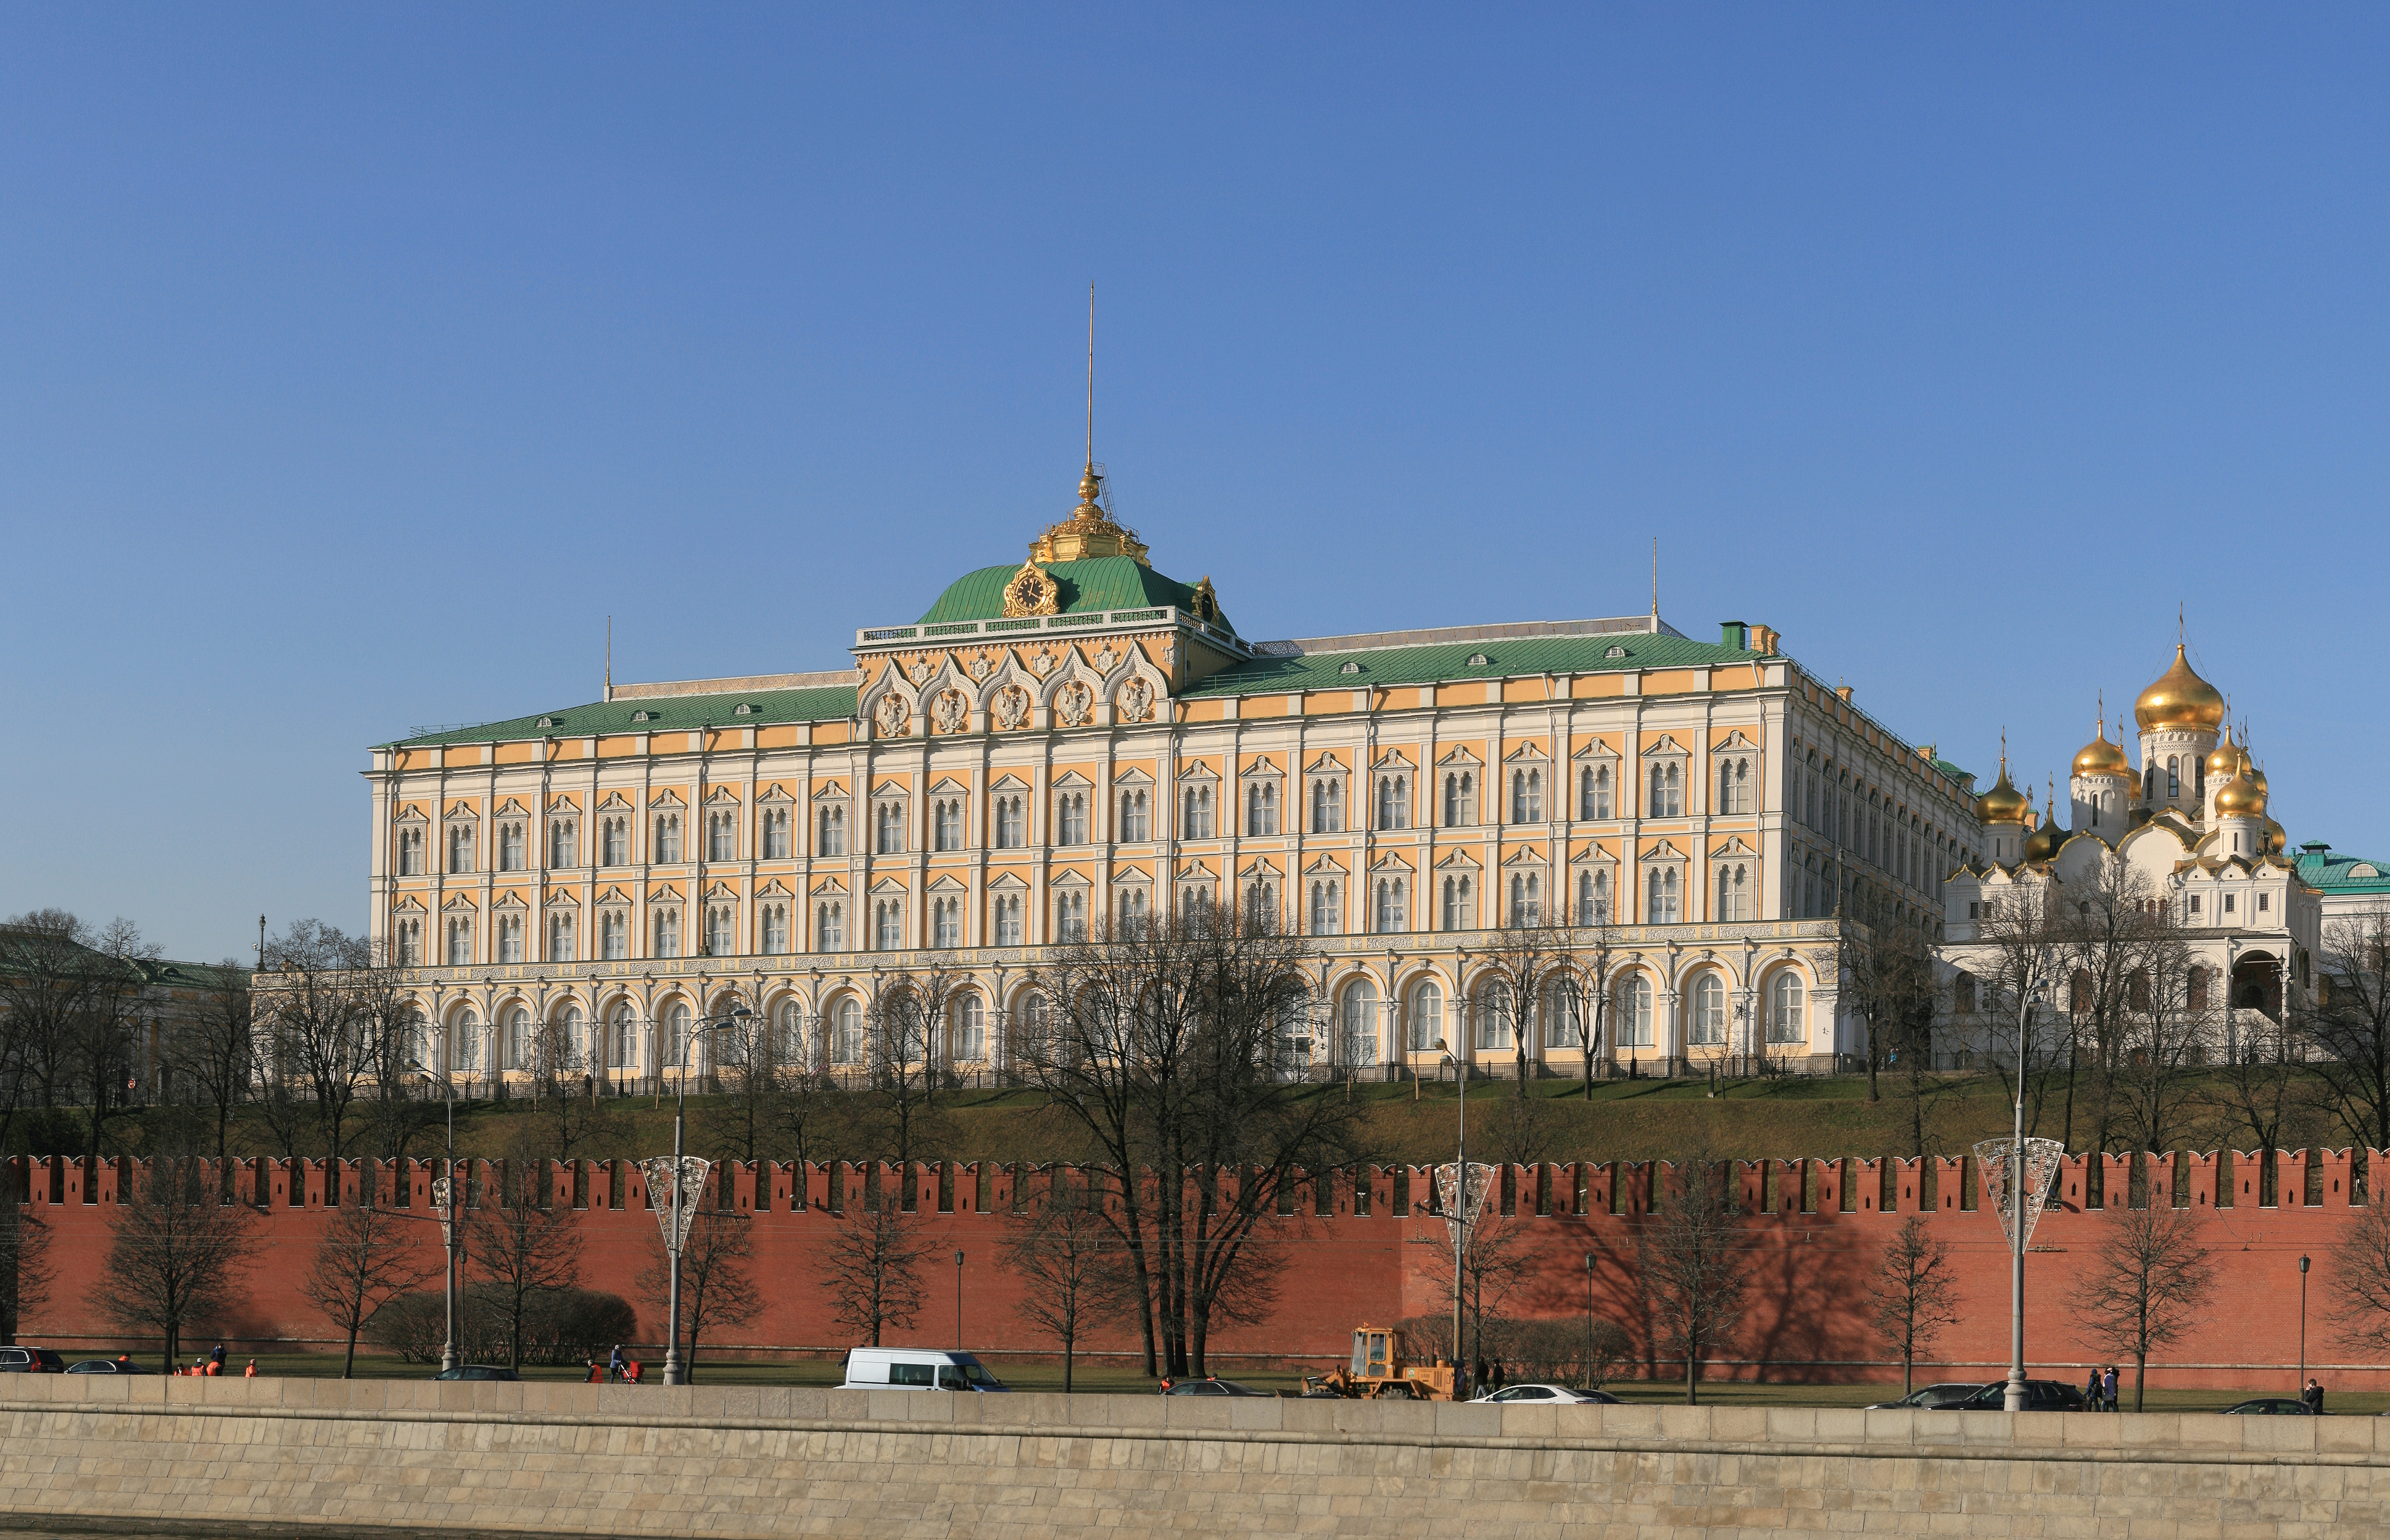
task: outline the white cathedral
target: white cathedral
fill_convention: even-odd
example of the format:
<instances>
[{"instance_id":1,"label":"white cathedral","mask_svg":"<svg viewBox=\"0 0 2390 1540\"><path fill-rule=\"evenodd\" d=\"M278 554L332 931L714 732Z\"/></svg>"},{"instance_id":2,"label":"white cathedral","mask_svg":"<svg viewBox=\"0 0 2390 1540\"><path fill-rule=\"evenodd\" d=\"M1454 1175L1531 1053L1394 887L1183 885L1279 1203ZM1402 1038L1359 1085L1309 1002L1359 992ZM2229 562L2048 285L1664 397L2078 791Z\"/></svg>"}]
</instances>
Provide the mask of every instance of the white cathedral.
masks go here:
<instances>
[{"instance_id":1,"label":"white cathedral","mask_svg":"<svg viewBox=\"0 0 2390 1540\"><path fill-rule=\"evenodd\" d=\"M2050 801L2037 816L2027 795L2011 783L2004 748L1998 783L1978 801L1985 857L1980 868L1961 868L1947 882L1943 959L1955 1007L1948 1058L2012 1054L2016 1022L1994 1017L1974 983L1992 969L1983 938L1983 917L2031 889L2089 890L2121 864L2127 880L2170 907L2190 933L2195 956L2177 1005L2214 1024L2201 1055L2242 1053L2270 1040L2286 1009L2295 1009L2310 988L2321 925L2320 895L2300 878L2281 827L2268 816L2267 779L2227 725L2225 698L2192 670L2179 643L2173 665L2136 699L2140 765L2137 774L2122 740L2108 740L2103 721L2071 764L2068 822L2062 828ZM2055 980L2046 1002L2050 1012L2080 1010L2072 980Z\"/></svg>"}]
</instances>

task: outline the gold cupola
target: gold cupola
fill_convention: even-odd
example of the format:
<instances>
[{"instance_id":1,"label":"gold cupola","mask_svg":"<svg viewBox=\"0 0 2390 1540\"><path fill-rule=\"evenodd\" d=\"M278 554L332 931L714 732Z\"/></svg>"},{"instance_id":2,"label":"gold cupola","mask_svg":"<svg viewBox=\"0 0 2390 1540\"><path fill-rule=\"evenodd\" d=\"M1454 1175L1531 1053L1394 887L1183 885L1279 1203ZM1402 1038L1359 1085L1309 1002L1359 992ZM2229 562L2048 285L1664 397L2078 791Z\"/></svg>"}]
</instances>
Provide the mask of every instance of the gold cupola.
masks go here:
<instances>
[{"instance_id":1,"label":"gold cupola","mask_svg":"<svg viewBox=\"0 0 2390 1540\"><path fill-rule=\"evenodd\" d=\"M2077 776L2113 775L2130 778L2131 772L2128 759L2121 745L2105 740L2103 721L2095 720L2095 738L2079 751L2073 761L2073 775Z\"/></svg>"},{"instance_id":2,"label":"gold cupola","mask_svg":"<svg viewBox=\"0 0 2390 1540\"><path fill-rule=\"evenodd\" d=\"M2004 751L1999 761L2000 769L1995 786L1978 799L1978 818L1984 824L2009 824L2023 825L2030 810L2029 798L2011 783Z\"/></svg>"},{"instance_id":3,"label":"gold cupola","mask_svg":"<svg viewBox=\"0 0 2390 1540\"><path fill-rule=\"evenodd\" d=\"M2230 726L2227 723L2222 738L2216 748L2206 756L2204 764L2204 775L2209 781L2220 783L2229 778L2237 770L2242 749L2235 742Z\"/></svg>"},{"instance_id":4,"label":"gold cupola","mask_svg":"<svg viewBox=\"0 0 2390 1540\"><path fill-rule=\"evenodd\" d=\"M1049 527L1030 545L1030 561L1040 565L1122 556L1147 566L1149 548L1129 530L1114 521L1099 503L1103 486L1103 475L1091 460L1086 466L1079 487L1081 501L1070 517Z\"/></svg>"},{"instance_id":5,"label":"gold cupola","mask_svg":"<svg viewBox=\"0 0 2390 1540\"><path fill-rule=\"evenodd\" d=\"M2178 642L2176 659L2166 673L2141 692L2135 703L2135 718L2142 731L2165 730L2213 731L2223 723L2226 706L2221 694L2189 666L2184 645Z\"/></svg>"},{"instance_id":6,"label":"gold cupola","mask_svg":"<svg viewBox=\"0 0 2390 1540\"><path fill-rule=\"evenodd\" d=\"M2026 839L2023 846L2024 858L2027 862L2039 863L2052 860L2069 835L2059 826L2054 815L2054 790L2046 801L2045 809L2039 824Z\"/></svg>"},{"instance_id":7,"label":"gold cupola","mask_svg":"<svg viewBox=\"0 0 2390 1540\"><path fill-rule=\"evenodd\" d=\"M2216 793L2215 807L2218 819L2245 817L2266 819L2268 794L2255 778L2244 752L2239 756L2235 776Z\"/></svg>"}]
</instances>

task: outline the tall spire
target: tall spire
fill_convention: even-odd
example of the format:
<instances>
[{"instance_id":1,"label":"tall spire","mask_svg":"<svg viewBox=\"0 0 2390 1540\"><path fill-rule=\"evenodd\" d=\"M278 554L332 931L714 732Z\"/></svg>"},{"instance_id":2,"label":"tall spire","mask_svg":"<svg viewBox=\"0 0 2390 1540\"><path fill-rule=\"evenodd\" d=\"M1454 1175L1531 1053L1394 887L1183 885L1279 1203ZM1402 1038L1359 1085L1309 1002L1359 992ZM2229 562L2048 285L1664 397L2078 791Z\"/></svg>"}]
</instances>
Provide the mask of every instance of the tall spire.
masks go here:
<instances>
[{"instance_id":1,"label":"tall spire","mask_svg":"<svg viewBox=\"0 0 2390 1540\"><path fill-rule=\"evenodd\" d=\"M1654 536L1651 543L1651 611L1653 633L1657 633L1660 627L1658 540Z\"/></svg>"},{"instance_id":2,"label":"tall spire","mask_svg":"<svg viewBox=\"0 0 2390 1540\"><path fill-rule=\"evenodd\" d=\"M1092 281L1089 288L1088 338L1087 348L1086 434L1086 466L1091 475L1094 469L1092 444L1094 389L1095 290Z\"/></svg>"}]
</instances>

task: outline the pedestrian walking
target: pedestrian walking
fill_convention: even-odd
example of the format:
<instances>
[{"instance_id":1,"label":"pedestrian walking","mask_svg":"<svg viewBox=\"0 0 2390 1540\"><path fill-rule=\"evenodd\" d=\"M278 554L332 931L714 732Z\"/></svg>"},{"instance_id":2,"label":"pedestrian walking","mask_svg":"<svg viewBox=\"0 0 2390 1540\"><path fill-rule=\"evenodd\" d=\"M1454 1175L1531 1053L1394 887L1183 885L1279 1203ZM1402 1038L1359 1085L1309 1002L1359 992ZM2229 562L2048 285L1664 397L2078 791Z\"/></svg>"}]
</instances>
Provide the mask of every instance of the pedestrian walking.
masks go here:
<instances>
[{"instance_id":1,"label":"pedestrian walking","mask_svg":"<svg viewBox=\"0 0 2390 1540\"><path fill-rule=\"evenodd\" d=\"M608 1375L610 1380L619 1379L624 1367L624 1360L621 1344L614 1344L608 1365Z\"/></svg>"},{"instance_id":2,"label":"pedestrian walking","mask_svg":"<svg viewBox=\"0 0 2390 1540\"><path fill-rule=\"evenodd\" d=\"M2324 1390L2318 1379L2310 1377L2301 1397L2312 1414L2320 1416L2323 1412Z\"/></svg>"},{"instance_id":3,"label":"pedestrian walking","mask_svg":"<svg viewBox=\"0 0 2390 1540\"><path fill-rule=\"evenodd\" d=\"M2105 1410L2112 1413L2119 1411L2118 1393L2118 1374L2115 1367L2112 1365L2107 1367L2102 1379L2102 1395Z\"/></svg>"},{"instance_id":4,"label":"pedestrian walking","mask_svg":"<svg viewBox=\"0 0 2390 1540\"><path fill-rule=\"evenodd\" d=\"M2089 1371L2084 1392L2087 1409L2095 1412L2102 1410L2102 1380L2101 1369L2095 1365Z\"/></svg>"},{"instance_id":5,"label":"pedestrian walking","mask_svg":"<svg viewBox=\"0 0 2390 1540\"><path fill-rule=\"evenodd\" d=\"M219 1343L214 1348L210 1355L212 1366L211 1373L220 1373L226 1359L226 1351L223 1344Z\"/></svg>"},{"instance_id":6,"label":"pedestrian walking","mask_svg":"<svg viewBox=\"0 0 2390 1540\"><path fill-rule=\"evenodd\" d=\"M1503 1388L1506 1381L1505 1368L1497 1356L1491 1364L1488 1386L1489 1391L1498 1391Z\"/></svg>"},{"instance_id":7,"label":"pedestrian walking","mask_svg":"<svg viewBox=\"0 0 2390 1540\"><path fill-rule=\"evenodd\" d=\"M252 1357L248 1363L243 1377L253 1380L258 1374L256 1360Z\"/></svg>"}]
</instances>

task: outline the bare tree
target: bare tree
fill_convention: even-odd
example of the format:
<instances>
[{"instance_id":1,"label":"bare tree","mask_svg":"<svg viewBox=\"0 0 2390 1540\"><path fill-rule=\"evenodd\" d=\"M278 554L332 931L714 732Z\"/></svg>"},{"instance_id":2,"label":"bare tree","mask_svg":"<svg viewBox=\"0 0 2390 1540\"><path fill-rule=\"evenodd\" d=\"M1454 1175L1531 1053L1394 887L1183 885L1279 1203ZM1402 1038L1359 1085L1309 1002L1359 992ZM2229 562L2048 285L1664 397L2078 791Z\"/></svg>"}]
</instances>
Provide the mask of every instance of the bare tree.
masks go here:
<instances>
[{"instance_id":1,"label":"bare tree","mask_svg":"<svg viewBox=\"0 0 2390 1540\"><path fill-rule=\"evenodd\" d=\"M95 1159L102 1147L107 1121L129 1106L135 1030L144 1014L149 977L142 966L158 956L130 922L120 918L96 930L68 911L52 908L19 914L0 928L0 1070L7 1071L8 1089L0 1098L0 1138L4 1138L24 1082L29 1076L39 1106L79 1105L86 1110L84 1154Z\"/></svg>"},{"instance_id":2,"label":"bare tree","mask_svg":"<svg viewBox=\"0 0 2390 1540\"><path fill-rule=\"evenodd\" d=\"M311 918L295 920L264 949L269 982L261 983L257 1031L264 1077L281 1088L287 1103L305 1105L313 1113L319 1149L329 1158L347 1156L353 1107L375 1073L377 1059L376 1025L365 1019L358 978L371 971L370 946L364 941Z\"/></svg>"},{"instance_id":3,"label":"bare tree","mask_svg":"<svg viewBox=\"0 0 2390 1540\"><path fill-rule=\"evenodd\" d=\"M1151 921L1101 929L1094 938L1059 947L1036 975L1036 1001L1016 1033L1016 1060L1026 1077L1082 1123L1105 1154L1116 1192L1106 1211L1117 1226L1137 1277L1149 1373L1201 1374L1212 1324L1255 1317L1269 1307L1282 1252L1252 1245L1256 1228L1300 1171L1322 1172L1351 1161L1360 1105L1323 1087L1288 1084L1286 1046L1310 1034L1309 944L1282 931L1264 909L1199 905ZM1143 1168L1152 1171L1150 1182L1127 1178Z\"/></svg>"},{"instance_id":4,"label":"bare tree","mask_svg":"<svg viewBox=\"0 0 2390 1540\"><path fill-rule=\"evenodd\" d=\"M1418 1249L1421 1274L1446 1303L1436 1318L1443 1326L1433 1338L1439 1343L1450 1336L1456 1275L1459 1280L1463 1339L1449 1354L1456 1367L1484 1355L1489 1325L1498 1327L1512 1298L1532 1277L1537 1257L1528 1227L1497 1212L1498 1179L1458 1251L1448 1238L1432 1234L1415 1237L1408 1244Z\"/></svg>"},{"instance_id":5,"label":"bare tree","mask_svg":"<svg viewBox=\"0 0 2390 1540\"><path fill-rule=\"evenodd\" d=\"M112 1215L113 1235L96 1300L103 1314L127 1331L150 1331L161 1336L165 1368L170 1372L178 1358L183 1328L207 1317L235 1296L248 1272L253 1253L255 1213L249 1206L229 1201L205 1177L203 1162L193 1156L164 1156L149 1159L132 1185L131 1197Z\"/></svg>"},{"instance_id":6,"label":"bare tree","mask_svg":"<svg viewBox=\"0 0 2390 1540\"><path fill-rule=\"evenodd\" d=\"M195 1009L179 1021L169 1047L175 1074L200 1097L215 1115L214 1158L221 1162L229 1157L229 1132L235 1110L249 1091L254 1059L251 1022L252 1002L249 969L228 957L217 966Z\"/></svg>"},{"instance_id":7,"label":"bare tree","mask_svg":"<svg viewBox=\"0 0 2390 1540\"><path fill-rule=\"evenodd\" d=\"M0 1161L0 1344L15 1344L23 1319L47 1303L53 1276L46 1261L50 1237L47 1226L22 1202L17 1182L17 1170Z\"/></svg>"},{"instance_id":8,"label":"bare tree","mask_svg":"<svg viewBox=\"0 0 2390 1540\"><path fill-rule=\"evenodd\" d=\"M2333 1323L2345 1341L2378 1355L2390 1349L2390 1204L2377 1200L2361 1208L2344 1227L2328 1258L2328 1286L2324 1315Z\"/></svg>"},{"instance_id":9,"label":"bare tree","mask_svg":"<svg viewBox=\"0 0 2390 1540\"><path fill-rule=\"evenodd\" d=\"M1642 1276L1651 1298L1661 1345L1665 1352L1683 1355L1687 1405L1695 1405L1702 1361L1708 1352L1731 1339L1741 1322L1748 1288L1749 1268L1740 1251L1741 1218L1725 1193L1722 1164L1706 1146L1700 1146L1678 1164L1664 1207L1648 1220L1642 1238Z\"/></svg>"},{"instance_id":10,"label":"bare tree","mask_svg":"<svg viewBox=\"0 0 2390 1540\"><path fill-rule=\"evenodd\" d=\"M713 1064L717 1091L699 1118L699 1139L721 1160L752 1161L765 1158L769 1151L783 1084L781 1060L783 1049L777 1031L761 1008L761 1002L750 1000L748 1016L732 1016L713 1036Z\"/></svg>"},{"instance_id":11,"label":"bare tree","mask_svg":"<svg viewBox=\"0 0 2390 1540\"><path fill-rule=\"evenodd\" d=\"M929 1247L911 1218L901 1211L895 1192L885 1192L841 1215L831 1237L817 1256L813 1271L829 1297L834 1319L872 1346L880 1346L884 1329L909 1328L925 1303L920 1267Z\"/></svg>"},{"instance_id":12,"label":"bare tree","mask_svg":"<svg viewBox=\"0 0 2390 1540\"><path fill-rule=\"evenodd\" d=\"M525 1322L543 1295L577 1282L582 1251L581 1232L570 1214L553 1209L544 1179L546 1161L533 1154L528 1141L518 1139L495 1193L485 1193L466 1225L471 1264L490 1286L494 1303L506 1320L510 1367L520 1367Z\"/></svg>"},{"instance_id":13,"label":"bare tree","mask_svg":"<svg viewBox=\"0 0 2390 1540\"><path fill-rule=\"evenodd\" d=\"M362 1187L359 1203L340 1207L331 1213L301 1285L302 1293L346 1339L342 1379L352 1378L358 1337L385 1305L422 1286L432 1276L440 1249L423 1216L381 1206L370 1175Z\"/></svg>"},{"instance_id":14,"label":"bare tree","mask_svg":"<svg viewBox=\"0 0 2390 1540\"><path fill-rule=\"evenodd\" d=\"M2069 937L2061 922L2061 903L2050 889L2022 885L1986 903L1977 933L1983 947L1972 957L1982 970L1976 981L1979 1005L1985 1021L1985 1059L2011 1099L2017 1096L2022 1076L2028 1108L2027 1134L2041 1127L2055 1065L2065 1064L2062 1143L2071 1140L2075 1064L2073 1025L2066 1012L2062 981ZM1912 1136L1915 1155L1925 1154L1921 1109Z\"/></svg>"},{"instance_id":15,"label":"bare tree","mask_svg":"<svg viewBox=\"0 0 2390 1540\"><path fill-rule=\"evenodd\" d=\"M1923 1154L1923 1127L1932 1067L1932 1029L1941 998L1933 947L1918 926L1895 921L1874 929L1844 918L1841 938L1844 998L1867 1025L1866 1056L1869 1103L1880 1100L1879 1068L1889 1053L1906 1072L1910 1089L1913 1156Z\"/></svg>"},{"instance_id":16,"label":"bare tree","mask_svg":"<svg viewBox=\"0 0 2390 1540\"><path fill-rule=\"evenodd\" d=\"M805 1203L803 1174L812 1154L824 1149L834 1149L838 1140L854 1123L851 1094L833 1077L800 1059L779 1067L777 1084L771 1104L771 1136L797 1164L799 1174L796 1195L800 1207Z\"/></svg>"},{"instance_id":17,"label":"bare tree","mask_svg":"<svg viewBox=\"0 0 2390 1540\"><path fill-rule=\"evenodd\" d=\"M752 1320L765 1304L750 1266L752 1252L750 1222L744 1213L715 1208L696 1213L681 1260L681 1324L686 1336L685 1372L693 1380L700 1339L706 1331L742 1326ZM668 1314L670 1299L670 1255L662 1254L651 1259L636 1280L642 1298L662 1316Z\"/></svg>"},{"instance_id":18,"label":"bare tree","mask_svg":"<svg viewBox=\"0 0 2390 1540\"><path fill-rule=\"evenodd\" d=\"M1904 1370L1904 1396L1914 1390L1914 1365L1919 1354L1929 1352L1941 1332L1958 1320L1957 1282L1947 1243L1934 1237L1922 1215L1911 1215L1887 1244L1866 1286L1869 1320L1880 1336L1900 1354Z\"/></svg>"},{"instance_id":19,"label":"bare tree","mask_svg":"<svg viewBox=\"0 0 2390 1540\"><path fill-rule=\"evenodd\" d=\"M1049 1166L1045 1185L1028 1202L999 1249L999 1258L1024 1284L1014 1312L1033 1330L1054 1341L1063 1354L1064 1394L1072 1392L1075 1345L1092 1324L1107 1318L1125 1302L1131 1283L1099 1190L1072 1183L1065 1168Z\"/></svg>"},{"instance_id":20,"label":"bare tree","mask_svg":"<svg viewBox=\"0 0 2390 1540\"><path fill-rule=\"evenodd\" d=\"M2319 958L2321 977L2312 1004L2301 1013L2300 1028L2319 1051L2312 1067L2345 1126L2367 1148L2390 1149L2390 906L2382 906L2337 920L2325 929Z\"/></svg>"},{"instance_id":21,"label":"bare tree","mask_svg":"<svg viewBox=\"0 0 2390 1540\"><path fill-rule=\"evenodd\" d=\"M1510 1038L1514 1060L1515 1096L1524 1097L1536 1032L1543 1031L1555 1046L1584 1016L1576 963L1580 938L1564 905L1547 905L1525 897L1523 885L1512 900L1492 944L1484 955L1486 981L1479 991L1477 1009L1491 1015L1497 1029Z\"/></svg>"},{"instance_id":22,"label":"bare tree","mask_svg":"<svg viewBox=\"0 0 2390 1540\"><path fill-rule=\"evenodd\" d=\"M2234 1030L2229 1058L2205 1074L2202 1097L2209 1111L2231 1129L2245 1130L2258 1159L2259 1202L2270 1206L2276 1201L2276 1151L2308 1142L2300 1136L2326 1121L2321 1108L2329 1098L2312 1069L2293 1056L2297 1038L2264 1014L2251 1011Z\"/></svg>"},{"instance_id":23,"label":"bare tree","mask_svg":"<svg viewBox=\"0 0 2390 1540\"><path fill-rule=\"evenodd\" d=\"M2106 1232L2088 1266L2078 1274L2069 1301L2084 1334L2106 1351L2131 1357L2136 1365L2135 1411L2142 1409L2147 1363L2152 1353L2178 1340L2191 1324L2213 1277L2191 1210L2163 1206L2134 1208L2115 1203L2105 1210Z\"/></svg>"},{"instance_id":24,"label":"bare tree","mask_svg":"<svg viewBox=\"0 0 2390 1540\"><path fill-rule=\"evenodd\" d=\"M957 993L969 975L933 956L921 967L898 970L883 978L868 1009L866 1024L870 1054L871 1111L866 1128L882 1153L906 1168L923 1146L932 1142L943 1127L936 1102L940 1060L945 1054L945 1022Z\"/></svg>"}]
</instances>

